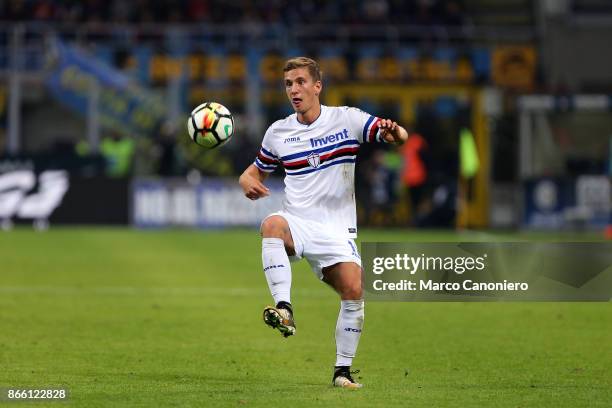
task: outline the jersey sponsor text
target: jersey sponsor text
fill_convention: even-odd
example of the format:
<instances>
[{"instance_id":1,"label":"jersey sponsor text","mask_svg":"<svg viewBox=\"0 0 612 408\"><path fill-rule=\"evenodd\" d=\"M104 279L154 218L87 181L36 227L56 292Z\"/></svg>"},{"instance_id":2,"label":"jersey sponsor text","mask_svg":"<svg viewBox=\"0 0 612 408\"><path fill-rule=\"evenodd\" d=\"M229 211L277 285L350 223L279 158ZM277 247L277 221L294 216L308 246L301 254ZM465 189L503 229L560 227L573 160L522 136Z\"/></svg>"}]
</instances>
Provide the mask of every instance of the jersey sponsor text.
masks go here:
<instances>
[{"instance_id":1,"label":"jersey sponsor text","mask_svg":"<svg viewBox=\"0 0 612 408\"><path fill-rule=\"evenodd\" d=\"M345 127L342 132L338 132L334 134L331 134L327 136L309 140L311 143L311 147L324 146L330 143L334 143L338 141L344 140L349 138L348 131Z\"/></svg>"}]
</instances>

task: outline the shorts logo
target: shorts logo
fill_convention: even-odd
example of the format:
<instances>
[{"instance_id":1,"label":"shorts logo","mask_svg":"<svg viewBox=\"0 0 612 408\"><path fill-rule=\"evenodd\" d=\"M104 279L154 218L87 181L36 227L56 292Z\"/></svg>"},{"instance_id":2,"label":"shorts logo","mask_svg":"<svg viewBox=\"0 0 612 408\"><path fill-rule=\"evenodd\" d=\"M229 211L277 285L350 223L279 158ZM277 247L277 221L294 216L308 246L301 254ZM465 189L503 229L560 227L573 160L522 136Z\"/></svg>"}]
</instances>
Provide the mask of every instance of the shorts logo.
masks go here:
<instances>
[{"instance_id":1,"label":"shorts logo","mask_svg":"<svg viewBox=\"0 0 612 408\"><path fill-rule=\"evenodd\" d=\"M314 168L317 168L320 164L320 157L318 153L311 153L311 154L307 156L307 160L310 166Z\"/></svg>"}]
</instances>

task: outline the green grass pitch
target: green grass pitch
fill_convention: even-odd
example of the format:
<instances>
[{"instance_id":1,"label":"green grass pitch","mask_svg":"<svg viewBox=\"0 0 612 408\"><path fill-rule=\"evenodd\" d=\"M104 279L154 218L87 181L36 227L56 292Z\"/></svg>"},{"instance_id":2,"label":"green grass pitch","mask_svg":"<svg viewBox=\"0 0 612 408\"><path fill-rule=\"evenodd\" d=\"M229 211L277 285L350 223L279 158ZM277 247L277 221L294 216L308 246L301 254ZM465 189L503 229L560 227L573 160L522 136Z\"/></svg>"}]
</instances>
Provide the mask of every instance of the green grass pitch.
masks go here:
<instances>
[{"instance_id":1,"label":"green grass pitch","mask_svg":"<svg viewBox=\"0 0 612 408\"><path fill-rule=\"evenodd\" d=\"M71 393L68 402L4 404L8 406L159 407L280 407L346 406L361 407L612 407L612 307L611 303L367 303L365 327L355 364L365 388L357 391L334 389L330 384L335 352L333 336L339 304L337 296L315 278L305 262L294 264L293 290L297 335L286 340L261 322L262 308L271 302L260 263L260 240L254 230L210 231L138 231L126 229L56 228L40 234L24 228L0 234L0 387L38 388L67 387ZM577 240L594 238L590 236L552 235L495 235L479 233L364 231L362 241L453 241L537 239Z\"/></svg>"}]
</instances>

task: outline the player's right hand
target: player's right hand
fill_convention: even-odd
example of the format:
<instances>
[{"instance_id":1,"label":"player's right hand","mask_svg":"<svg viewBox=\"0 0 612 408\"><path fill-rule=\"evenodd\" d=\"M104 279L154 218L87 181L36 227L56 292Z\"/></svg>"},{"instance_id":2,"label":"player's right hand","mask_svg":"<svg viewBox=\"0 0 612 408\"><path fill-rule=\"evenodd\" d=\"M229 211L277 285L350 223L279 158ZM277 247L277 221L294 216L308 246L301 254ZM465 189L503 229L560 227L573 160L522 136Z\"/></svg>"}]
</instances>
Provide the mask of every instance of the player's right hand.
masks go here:
<instances>
[{"instance_id":1,"label":"player's right hand","mask_svg":"<svg viewBox=\"0 0 612 408\"><path fill-rule=\"evenodd\" d=\"M269 195L270 193L269 189L262 182L267 178L268 174L262 171L255 166L255 164L251 164L242 174L239 179L239 183L243 190L245 196L251 200L255 200Z\"/></svg>"},{"instance_id":2,"label":"player's right hand","mask_svg":"<svg viewBox=\"0 0 612 408\"><path fill-rule=\"evenodd\" d=\"M252 200L256 200L263 197L268 196L270 193L269 189L262 183L255 179L251 179L246 182L242 187L246 197Z\"/></svg>"}]
</instances>

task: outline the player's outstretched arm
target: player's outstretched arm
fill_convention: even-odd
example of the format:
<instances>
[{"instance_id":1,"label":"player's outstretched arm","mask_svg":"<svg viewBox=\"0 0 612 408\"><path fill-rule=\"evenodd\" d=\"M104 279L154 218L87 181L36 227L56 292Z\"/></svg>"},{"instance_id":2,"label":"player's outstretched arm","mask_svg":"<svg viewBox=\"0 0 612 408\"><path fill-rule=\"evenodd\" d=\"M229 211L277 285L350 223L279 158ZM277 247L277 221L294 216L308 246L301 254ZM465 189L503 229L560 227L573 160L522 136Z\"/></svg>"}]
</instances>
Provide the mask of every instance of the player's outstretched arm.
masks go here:
<instances>
[{"instance_id":1,"label":"player's outstretched arm","mask_svg":"<svg viewBox=\"0 0 612 408\"><path fill-rule=\"evenodd\" d=\"M381 131L381 136L386 142L391 143L398 145L402 145L408 138L408 133L406 129L396 123L396 122L389 119L381 119L379 123L379 127Z\"/></svg>"},{"instance_id":2,"label":"player's outstretched arm","mask_svg":"<svg viewBox=\"0 0 612 408\"><path fill-rule=\"evenodd\" d=\"M260 170L252 163L242 174L239 179L239 183L246 197L252 200L256 200L269 195L270 193L268 188L263 183L269 174Z\"/></svg>"}]
</instances>

